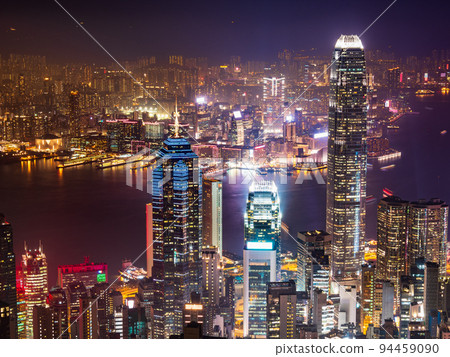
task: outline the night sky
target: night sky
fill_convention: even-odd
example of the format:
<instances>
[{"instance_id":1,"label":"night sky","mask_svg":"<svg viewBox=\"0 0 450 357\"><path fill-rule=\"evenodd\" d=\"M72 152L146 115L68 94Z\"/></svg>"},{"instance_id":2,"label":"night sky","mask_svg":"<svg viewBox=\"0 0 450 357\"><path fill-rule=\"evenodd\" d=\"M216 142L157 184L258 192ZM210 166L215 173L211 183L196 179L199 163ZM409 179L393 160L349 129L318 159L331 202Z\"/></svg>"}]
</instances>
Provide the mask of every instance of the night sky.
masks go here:
<instances>
[{"instance_id":1,"label":"night sky","mask_svg":"<svg viewBox=\"0 0 450 357\"><path fill-rule=\"evenodd\" d=\"M233 55L240 55L243 59L268 60L275 58L277 51L284 48L295 50L317 48L319 54L329 54L340 33L360 34L393 0L352 0L346 1L334 0L263 0L257 1L237 0L219 1L193 0L189 1L85 0L74 1L60 0L61 4L76 18L119 60L133 59L139 56L155 55L161 58L170 54L180 54L186 56L206 56L217 62L226 60ZM0 54L17 53L46 55L51 62L84 62L109 63L110 61L100 48L94 43L53 0L27 1L17 0L3 3L0 13ZM439 0L424 1L408 0L398 0L362 38L367 49L392 49L400 55L429 55L432 49L450 49L450 37L448 33L448 14L450 10L450 2Z\"/></svg>"}]
</instances>

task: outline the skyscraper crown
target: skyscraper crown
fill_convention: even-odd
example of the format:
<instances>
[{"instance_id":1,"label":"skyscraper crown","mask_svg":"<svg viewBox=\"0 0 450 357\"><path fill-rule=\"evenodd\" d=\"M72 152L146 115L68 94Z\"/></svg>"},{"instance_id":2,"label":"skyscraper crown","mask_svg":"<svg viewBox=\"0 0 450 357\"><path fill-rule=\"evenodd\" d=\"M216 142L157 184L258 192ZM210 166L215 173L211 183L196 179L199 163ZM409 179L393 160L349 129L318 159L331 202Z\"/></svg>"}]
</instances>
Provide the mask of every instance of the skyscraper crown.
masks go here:
<instances>
[{"instance_id":1,"label":"skyscraper crown","mask_svg":"<svg viewBox=\"0 0 450 357\"><path fill-rule=\"evenodd\" d=\"M356 48L363 49L363 47L362 43L360 39L357 35L341 35L336 44L335 48L337 49L352 48Z\"/></svg>"}]
</instances>

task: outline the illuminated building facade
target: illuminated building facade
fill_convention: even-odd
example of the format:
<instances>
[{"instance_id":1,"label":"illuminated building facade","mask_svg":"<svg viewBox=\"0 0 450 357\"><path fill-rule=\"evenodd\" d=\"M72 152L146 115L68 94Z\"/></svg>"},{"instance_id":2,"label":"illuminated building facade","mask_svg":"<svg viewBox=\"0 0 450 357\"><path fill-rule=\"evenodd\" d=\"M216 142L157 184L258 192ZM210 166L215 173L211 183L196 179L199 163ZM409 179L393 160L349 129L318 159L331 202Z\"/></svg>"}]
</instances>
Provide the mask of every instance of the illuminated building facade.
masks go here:
<instances>
[{"instance_id":1,"label":"illuminated building facade","mask_svg":"<svg viewBox=\"0 0 450 357\"><path fill-rule=\"evenodd\" d=\"M46 254L44 254L42 244L40 244L38 249L32 250L28 250L25 245L25 252L22 256L21 269L25 294L26 308L26 335L28 339L33 338L33 310L35 306L45 306L48 292L48 275Z\"/></svg>"},{"instance_id":2,"label":"illuminated building facade","mask_svg":"<svg viewBox=\"0 0 450 357\"><path fill-rule=\"evenodd\" d=\"M116 119L110 119L106 120L107 138L108 147L109 151L116 153L133 153L133 141L141 141L141 125L140 121L124 118L118 118Z\"/></svg>"},{"instance_id":3,"label":"illuminated building facade","mask_svg":"<svg viewBox=\"0 0 450 357\"><path fill-rule=\"evenodd\" d=\"M54 287L56 288L51 288L47 300L47 304L51 310L52 316L52 330L53 338L69 339L68 325L69 321L68 310L68 304L65 291L58 287Z\"/></svg>"},{"instance_id":4,"label":"illuminated building facade","mask_svg":"<svg viewBox=\"0 0 450 357\"><path fill-rule=\"evenodd\" d=\"M356 35L342 35L337 41L333 55L330 78L329 118L328 129L328 171L327 180L326 231L332 235L332 274L338 280L354 280L358 278L363 260L365 229L365 212L367 157L366 137L367 131L366 75L364 51L361 41Z\"/></svg>"},{"instance_id":5,"label":"illuminated building facade","mask_svg":"<svg viewBox=\"0 0 450 357\"><path fill-rule=\"evenodd\" d=\"M81 339L98 339L99 335L98 314L97 303L94 298L86 297L81 297L79 303L82 314L77 321L78 325L79 337Z\"/></svg>"},{"instance_id":6,"label":"illuminated building facade","mask_svg":"<svg viewBox=\"0 0 450 357\"><path fill-rule=\"evenodd\" d=\"M79 91L71 91L69 94L69 134L73 137L77 137L81 135L80 109L79 96Z\"/></svg>"},{"instance_id":7,"label":"illuminated building facade","mask_svg":"<svg viewBox=\"0 0 450 357\"><path fill-rule=\"evenodd\" d=\"M263 77L263 96L264 118L264 124L271 124L279 118L283 114L283 110L285 99L285 81L286 81L284 77Z\"/></svg>"},{"instance_id":8,"label":"illuminated building facade","mask_svg":"<svg viewBox=\"0 0 450 357\"><path fill-rule=\"evenodd\" d=\"M0 336L0 338L17 338L17 315L16 278L15 255L13 249L13 233L11 224L7 222L4 215L0 213L0 301L8 306L8 316L10 321L8 322L9 331L5 331L5 335ZM4 308L6 312L6 307L4 307Z\"/></svg>"},{"instance_id":9,"label":"illuminated building facade","mask_svg":"<svg viewBox=\"0 0 450 357\"><path fill-rule=\"evenodd\" d=\"M297 291L308 291L311 286L311 271L312 257L315 251L319 251L314 255L321 255L326 256L329 258L331 253L331 237L327 232L320 230L312 230L314 231L298 232L296 242L297 240ZM329 269L329 260L327 260L326 264Z\"/></svg>"},{"instance_id":10,"label":"illuminated building facade","mask_svg":"<svg viewBox=\"0 0 450 357\"><path fill-rule=\"evenodd\" d=\"M223 279L220 256L216 247L210 247L206 248L204 247L202 251L202 301L205 308L205 322L203 330L205 335L212 335L214 326L213 324L215 315L219 314L219 309L221 293L221 287Z\"/></svg>"},{"instance_id":11,"label":"illuminated building facade","mask_svg":"<svg viewBox=\"0 0 450 357\"><path fill-rule=\"evenodd\" d=\"M85 261L82 264L58 266L58 285L62 288L67 287L69 283L76 282L82 282L87 289L92 288L95 284L108 281L108 272L106 263L95 263L89 261L89 257L85 257Z\"/></svg>"},{"instance_id":12,"label":"illuminated building facade","mask_svg":"<svg viewBox=\"0 0 450 357\"><path fill-rule=\"evenodd\" d=\"M399 332L400 334L400 338L408 339L408 334L409 324L411 321L410 313L411 305L414 301L414 284L415 280L412 276L401 276L400 285L400 328Z\"/></svg>"},{"instance_id":13,"label":"illuminated building facade","mask_svg":"<svg viewBox=\"0 0 450 357\"><path fill-rule=\"evenodd\" d=\"M376 278L382 280L389 280L394 284L395 290L395 311L398 312L399 307L400 281L400 277L407 274L406 250L407 240L407 224L408 202L401 199L395 196L390 196L380 200L377 212L377 259Z\"/></svg>"},{"instance_id":14,"label":"illuminated building facade","mask_svg":"<svg viewBox=\"0 0 450 357\"><path fill-rule=\"evenodd\" d=\"M365 335L369 324L373 324L373 318L374 300L373 302L374 293L375 275L376 267L371 264L365 264L362 266L361 283L361 305L360 309L361 317L360 319L361 323L361 330Z\"/></svg>"},{"instance_id":15,"label":"illuminated building facade","mask_svg":"<svg viewBox=\"0 0 450 357\"><path fill-rule=\"evenodd\" d=\"M295 338L296 314L297 294L294 280L291 280L287 282L272 282L268 284L267 297L267 338L290 339Z\"/></svg>"},{"instance_id":16,"label":"illuminated building facade","mask_svg":"<svg viewBox=\"0 0 450 357\"><path fill-rule=\"evenodd\" d=\"M448 205L444 202L438 199L431 199L430 201L422 200L410 203L409 214L409 226L408 249L409 266L414 263L415 258L424 257L426 262L434 262L439 264L440 277L446 276L447 260L448 219Z\"/></svg>"},{"instance_id":17,"label":"illuminated building facade","mask_svg":"<svg viewBox=\"0 0 450 357\"><path fill-rule=\"evenodd\" d=\"M243 330L244 338L266 338L267 330L267 283L276 281L276 257L277 253L273 242L265 242L249 241L245 243L244 254L244 307Z\"/></svg>"},{"instance_id":18,"label":"illuminated building facade","mask_svg":"<svg viewBox=\"0 0 450 357\"><path fill-rule=\"evenodd\" d=\"M73 282L68 284L67 289L68 308L69 322L69 334L71 339L75 339L80 338L79 324L77 322L78 317L81 312L80 303L81 299L88 297L88 292L86 288L83 283L79 282Z\"/></svg>"},{"instance_id":19,"label":"illuminated building facade","mask_svg":"<svg viewBox=\"0 0 450 357\"><path fill-rule=\"evenodd\" d=\"M153 171L153 260L152 277L154 281L154 338L167 338L173 335L180 335L183 330L183 319L182 312L184 304L188 303L191 291L199 291L201 287L202 207L202 178L197 156L191 149L189 142L179 136L178 116L177 115L174 134L163 143L163 147L158 152L159 161L157 166Z\"/></svg>"},{"instance_id":20,"label":"illuminated building facade","mask_svg":"<svg viewBox=\"0 0 450 357\"><path fill-rule=\"evenodd\" d=\"M277 253L277 279L279 280L281 272L281 249L280 245L281 233L281 220L280 201L277 187L273 181L255 181L250 185L246 211L244 217L244 238L245 242L272 242L273 246Z\"/></svg>"},{"instance_id":21,"label":"illuminated building facade","mask_svg":"<svg viewBox=\"0 0 450 357\"><path fill-rule=\"evenodd\" d=\"M219 180L207 178L203 178L203 215L202 222L203 240L202 242L204 247L218 247L218 252L222 257L222 182Z\"/></svg>"}]
</instances>

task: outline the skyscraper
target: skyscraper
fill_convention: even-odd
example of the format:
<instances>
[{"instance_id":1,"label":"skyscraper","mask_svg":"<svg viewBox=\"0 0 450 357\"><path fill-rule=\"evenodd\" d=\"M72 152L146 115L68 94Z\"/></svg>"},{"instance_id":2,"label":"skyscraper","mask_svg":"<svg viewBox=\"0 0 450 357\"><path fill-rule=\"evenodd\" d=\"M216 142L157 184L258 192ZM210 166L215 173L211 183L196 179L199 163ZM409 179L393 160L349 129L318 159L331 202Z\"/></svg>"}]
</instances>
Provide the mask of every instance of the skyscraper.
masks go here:
<instances>
[{"instance_id":1,"label":"skyscraper","mask_svg":"<svg viewBox=\"0 0 450 357\"><path fill-rule=\"evenodd\" d=\"M267 304L267 283L276 281L276 250L273 242L260 242L250 241L245 243L244 254L244 298L244 317L243 321L244 337L255 338L266 338L267 330L267 316L266 312Z\"/></svg>"},{"instance_id":2,"label":"skyscraper","mask_svg":"<svg viewBox=\"0 0 450 357\"><path fill-rule=\"evenodd\" d=\"M296 314L297 294L294 280L291 280L287 282L273 282L268 284L267 297L267 338L279 338L284 339L291 338L295 338Z\"/></svg>"},{"instance_id":3,"label":"skyscraper","mask_svg":"<svg viewBox=\"0 0 450 357\"><path fill-rule=\"evenodd\" d=\"M366 75L364 51L361 40L355 35L341 35L336 44L332 61L330 80L328 155L327 197L326 213L327 231L332 237L332 275L339 280L354 280L358 277L363 259L365 228L366 170L367 160L366 136L367 128L366 85Z\"/></svg>"},{"instance_id":4,"label":"skyscraper","mask_svg":"<svg viewBox=\"0 0 450 357\"><path fill-rule=\"evenodd\" d=\"M45 306L48 292L48 276L46 255L44 254L41 242L38 249L28 250L25 244L25 252L22 256L21 268L25 293L26 309L26 333L28 339L33 338L33 312L34 306Z\"/></svg>"},{"instance_id":5,"label":"skyscraper","mask_svg":"<svg viewBox=\"0 0 450 357\"><path fill-rule=\"evenodd\" d=\"M448 214L448 205L444 202L438 199L431 199L430 201L420 200L410 203L409 218L409 228L408 251L409 265L414 264L415 259L419 257L424 257L426 262L434 262L439 264L439 273L442 277L446 276L447 260Z\"/></svg>"},{"instance_id":6,"label":"skyscraper","mask_svg":"<svg viewBox=\"0 0 450 357\"><path fill-rule=\"evenodd\" d=\"M205 335L212 335L214 326L213 324L215 315L219 314L219 308L221 291L220 290L222 278L221 263L219 254L217 248L213 247L208 248L203 248L202 255L202 300L205 310L205 316L203 330Z\"/></svg>"},{"instance_id":7,"label":"skyscraper","mask_svg":"<svg viewBox=\"0 0 450 357\"><path fill-rule=\"evenodd\" d=\"M430 324L431 312L439 310L439 264L432 262L426 262L425 266L424 287L424 316L425 326L430 329Z\"/></svg>"},{"instance_id":8,"label":"skyscraper","mask_svg":"<svg viewBox=\"0 0 450 357\"><path fill-rule=\"evenodd\" d=\"M159 338L167 338L173 335L180 335L183 330L182 310L184 305L189 302L190 291L200 291L201 281L202 213L202 178L197 155L191 150L191 146L187 140L179 136L178 113L176 113L176 121L174 134L163 143L163 147L158 151L158 161L152 175L153 185L153 261L152 276L154 280L154 337Z\"/></svg>"},{"instance_id":9,"label":"skyscraper","mask_svg":"<svg viewBox=\"0 0 450 357\"><path fill-rule=\"evenodd\" d=\"M9 330L5 336L0 336L0 338L17 338L17 322L16 291L16 276L15 257L13 249L13 234L11 224L7 222L4 215L0 213L0 301L8 306L9 316Z\"/></svg>"},{"instance_id":10,"label":"skyscraper","mask_svg":"<svg viewBox=\"0 0 450 357\"><path fill-rule=\"evenodd\" d=\"M326 256L326 265L329 269L329 259L331 252L331 237L327 232L320 230L312 230L314 231L298 232L296 242L297 240L297 291L307 291L311 289L311 270L314 259L315 261L317 256ZM322 264L320 261L316 261L315 264Z\"/></svg>"},{"instance_id":11,"label":"skyscraper","mask_svg":"<svg viewBox=\"0 0 450 357\"><path fill-rule=\"evenodd\" d=\"M406 252L407 236L407 224L408 202L401 199L395 196L391 196L382 199L379 203L377 213L377 264L376 273L377 279L390 281L394 284L395 292L395 304L394 306L396 313L400 307L400 277L407 274Z\"/></svg>"},{"instance_id":12,"label":"skyscraper","mask_svg":"<svg viewBox=\"0 0 450 357\"><path fill-rule=\"evenodd\" d=\"M281 249L280 245L281 231L281 221L280 202L277 187L273 181L262 181L254 182L250 185L246 211L244 217L244 225L245 229L244 236L245 242L273 242L273 247L276 251L277 265L277 279L279 280L281 273Z\"/></svg>"},{"instance_id":13,"label":"skyscraper","mask_svg":"<svg viewBox=\"0 0 450 357\"><path fill-rule=\"evenodd\" d=\"M218 247L218 252L222 257L222 182L219 180L207 178L203 178L203 217L202 222L203 240L202 242L204 247Z\"/></svg>"},{"instance_id":14,"label":"skyscraper","mask_svg":"<svg viewBox=\"0 0 450 357\"><path fill-rule=\"evenodd\" d=\"M274 123L283 112L283 108L285 99L285 78L272 76L263 78L263 94L264 116L264 124L270 124Z\"/></svg>"},{"instance_id":15,"label":"skyscraper","mask_svg":"<svg viewBox=\"0 0 450 357\"><path fill-rule=\"evenodd\" d=\"M362 265L362 273L361 277L362 281L361 286L361 306L360 310L361 316L360 320L362 333L363 332L365 335L369 324L373 324L374 295L375 281L375 273L376 269L374 265L368 264Z\"/></svg>"},{"instance_id":16,"label":"skyscraper","mask_svg":"<svg viewBox=\"0 0 450 357\"><path fill-rule=\"evenodd\" d=\"M65 292L62 288L57 287L50 290L47 300L47 304L51 310L52 314L53 334L53 338L58 339L58 338L67 339L69 338L68 323L69 325L68 308L68 304Z\"/></svg>"},{"instance_id":17,"label":"skyscraper","mask_svg":"<svg viewBox=\"0 0 450 357\"><path fill-rule=\"evenodd\" d=\"M99 334L98 313L97 302L94 298L86 297L81 297L79 302L80 310L83 313L79 317L77 323L78 323L79 339L99 339Z\"/></svg>"}]
</instances>

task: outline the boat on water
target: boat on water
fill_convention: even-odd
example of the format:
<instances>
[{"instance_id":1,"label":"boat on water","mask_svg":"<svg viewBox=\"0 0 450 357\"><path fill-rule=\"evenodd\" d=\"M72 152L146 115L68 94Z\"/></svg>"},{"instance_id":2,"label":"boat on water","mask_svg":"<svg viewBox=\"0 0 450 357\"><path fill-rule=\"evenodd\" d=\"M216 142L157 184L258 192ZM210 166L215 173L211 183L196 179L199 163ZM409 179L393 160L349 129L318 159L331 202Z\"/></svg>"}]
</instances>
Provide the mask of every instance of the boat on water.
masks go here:
<instances>
[{"instance_id":1,"label":"boat on water","mask_svg":"<svg viewBox=\"0 0 450 357\"><path fill-rule=\"evenodd\" d=\"M435 109L432 107L426 106L425 108L426 110L430 110L430 111Z\"/></svg>"},{"instance_id":2,"label":"boat on water","mask_svg":"<svg viewBox=\"0 0 450 357\"><path fill-rule=\"evenodd\" d=\"M380 168L380 170L385 171L391 169L395 167L395 164L391 164L391 165L384 166Z\"/></svg>"},{"instance_id":3,"label":"boat on water","mask_svg":"<svg viewBox=\"0 0 450 357\"><path fill-rule=\"evenodd\" d=\"M441 135L445 135L447 132L447 130L443 130L440 132Z\"/></svg>"},{"instance_id":4,"label":"boat on water","mask_svg":"<svg viewBox=\"0 0 450 357\"><path fill-rule=\"evenodd\" d=\"M434 95L435 93L434 91L427 89L421 89L419 90L418 90L414 93L418 96L427 96Z\"/></svg>"},{"instance_id":5,"label":"boat on water","mask_svg":"<svg viewBox=\"0 0 450 357\"><path fill-rule=\"evenodd\" d=\"M367 163L367 167L368 169L371 168L369 169L373 168L373 164L369 163Z\"/></svg>"}]
</instances>

